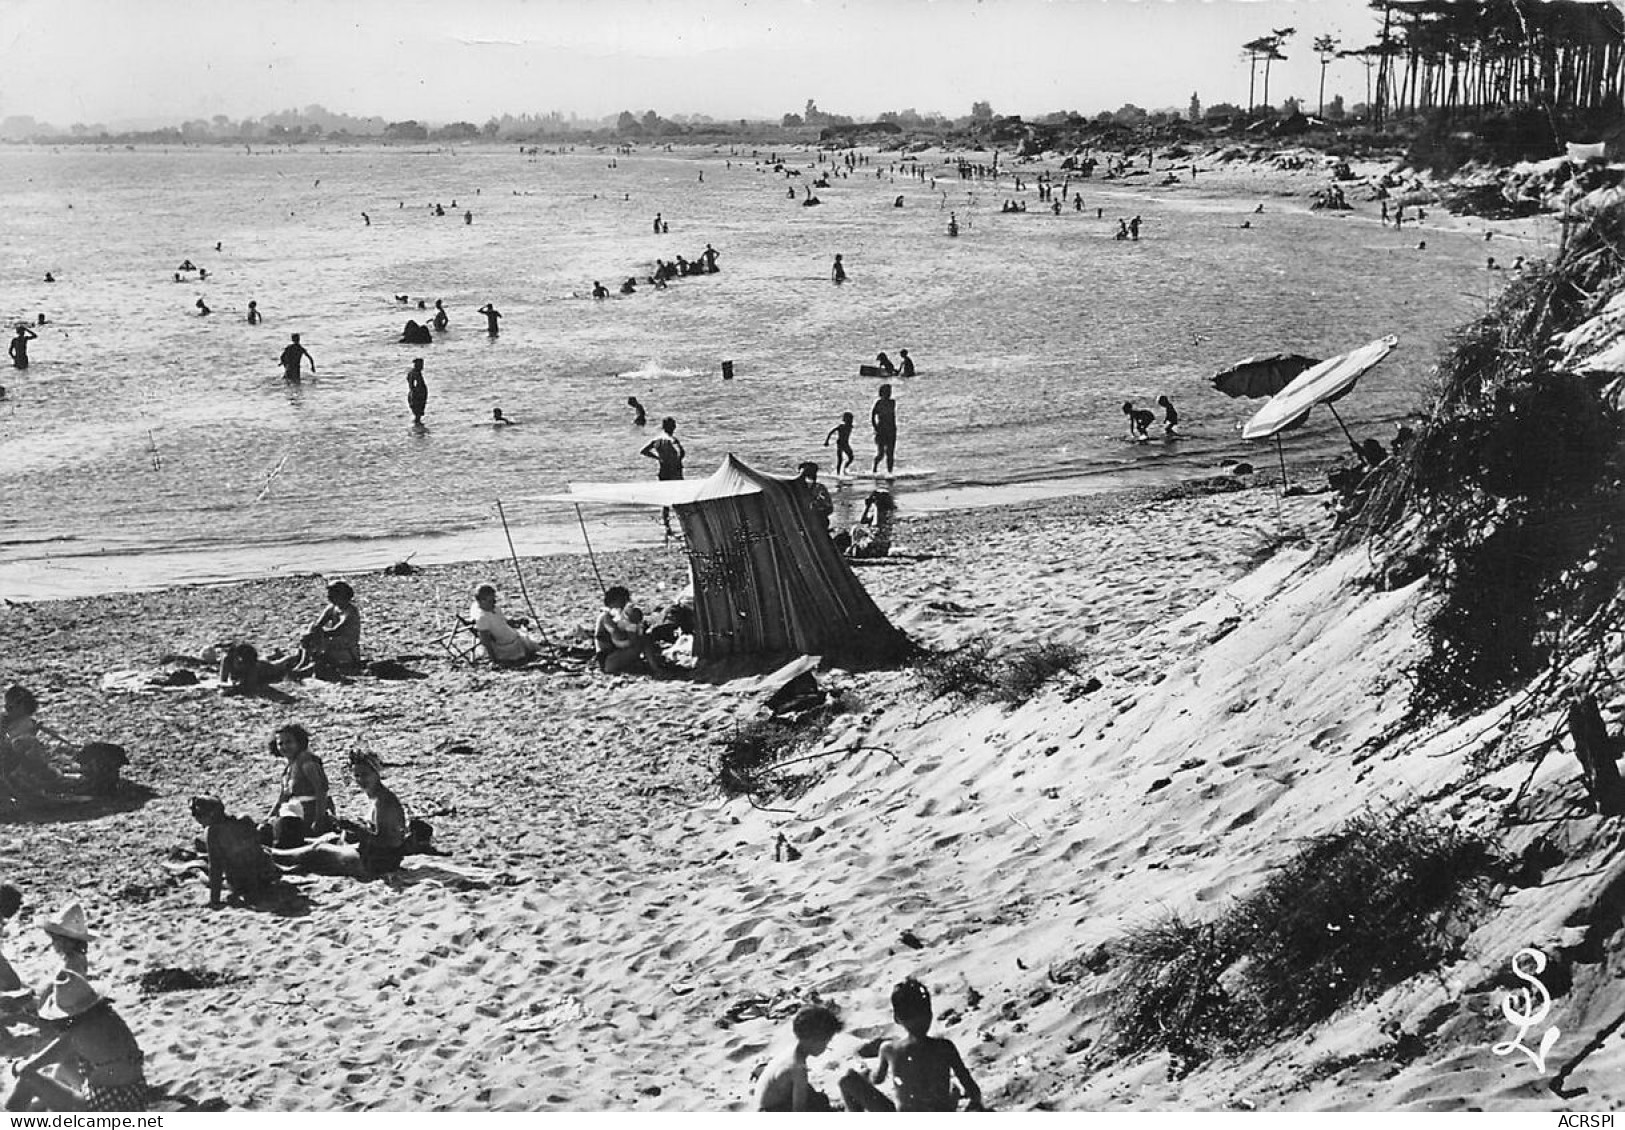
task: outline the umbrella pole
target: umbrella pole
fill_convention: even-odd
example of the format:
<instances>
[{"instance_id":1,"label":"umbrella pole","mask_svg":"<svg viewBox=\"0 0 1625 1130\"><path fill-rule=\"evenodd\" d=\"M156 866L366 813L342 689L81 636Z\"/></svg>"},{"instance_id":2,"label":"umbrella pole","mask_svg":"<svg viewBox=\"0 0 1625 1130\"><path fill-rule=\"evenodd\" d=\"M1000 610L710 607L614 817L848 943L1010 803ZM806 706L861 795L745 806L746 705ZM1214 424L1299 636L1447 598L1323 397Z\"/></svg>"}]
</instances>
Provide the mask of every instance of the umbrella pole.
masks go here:
<instances>
[{"instance_id":1,"label":"umbrella pole","mask_svg":"<svg viewBox=\"0 0 1625 1130\"><path fill-rule=\"evenodd\" d=\"M510 554L524 601L539 635L544 643L550 643L539 618L529 597L523 574L500 499L496 503L499 515L510 550Z\"/></svg>"},{"instance_id":2,"label":"umbrella pole","mask_svg":"<svg viewBox=\"0 0 1625 1130\"><path fill-rule=\"evenodd\" d=\"M1326 401L1326 406L1331 412L1344 432L1351 446L1358 452L1359 446L1356 441L1332 403Z\"/></svg>"},{"instance_id":3,"label":"umbrella pole","mask_svg":"<svg viewBox=\"0 0 1625 1130\"><path fill-rule=\"evenodd\" d=\"M575 509L583 535L591 565L601 591L604 589L603 579L599 571L584 521L580 505L576 504Z\"/></svg>"},{"instance_id":4,"label":"umbrella pole","mask_svg":"<svg viewBox=\"0 0 1625 1130\"><path fill-rule=\"evenodd\" d=\"M1287 486L1287 475L1281 439L1279 432L1275 436L1282 477L1282 488L1283 494Z\"/></svg>"}]
</instances>

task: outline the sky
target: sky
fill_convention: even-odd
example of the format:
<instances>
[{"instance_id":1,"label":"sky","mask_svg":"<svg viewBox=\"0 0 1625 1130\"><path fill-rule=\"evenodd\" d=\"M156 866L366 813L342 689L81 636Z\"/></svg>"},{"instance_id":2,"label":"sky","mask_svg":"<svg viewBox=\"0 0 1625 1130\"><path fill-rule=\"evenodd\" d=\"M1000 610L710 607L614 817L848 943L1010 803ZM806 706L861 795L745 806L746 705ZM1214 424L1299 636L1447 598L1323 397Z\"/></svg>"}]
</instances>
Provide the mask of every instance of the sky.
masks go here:
<instances>
[{"instance_id":1,"label":"sky","mask_svg":"<svg viewBox=\"0 0 1625 1130\"><path fill-rule=\"evenodd\" d=\"M1278 28L1297 28L1270 74L1270 102L1294 95L1315 108L1320 71L1311 41L1329 33L1351 48L1374 40L1378 21L1362 0L0 0L0 118L24 114L52 124L170 124L222 114L237 119L317 104L342 113L435 123L554 111L594 119L624 110L775 120L813 100L821 110L867 120L888 109L966 115L974 101L987 101L998 114L1114 110L1129 102L1150 110L1186 106L1195 92L1204 105L1248 102L1248 65L1240 45ZM1326 97L1341 92L1349 106L1365 98L1365 70L1346 59L1328 69Z\"/></svg>"}]
</instances>

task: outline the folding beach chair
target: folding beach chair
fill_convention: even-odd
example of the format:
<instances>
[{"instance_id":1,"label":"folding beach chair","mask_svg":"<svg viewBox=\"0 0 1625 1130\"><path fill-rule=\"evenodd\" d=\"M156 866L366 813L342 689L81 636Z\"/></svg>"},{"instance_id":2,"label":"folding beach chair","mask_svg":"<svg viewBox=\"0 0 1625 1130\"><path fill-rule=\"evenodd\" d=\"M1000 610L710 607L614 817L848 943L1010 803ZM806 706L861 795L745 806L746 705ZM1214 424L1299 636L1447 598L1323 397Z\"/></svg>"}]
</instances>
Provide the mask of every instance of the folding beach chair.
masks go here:
<instances>
[{"instance_id":1,"label":"folding beach chair","mask_svg":"<svg viewBox=\"0 0 1625 1130\"><path fill-rule=\"evenodd\" d=\"M483 654L483 648L476 633L474 622L458 613L449 629L436 641L454 663L472 665L480 660Z\"/></svg>"}]
</instances>

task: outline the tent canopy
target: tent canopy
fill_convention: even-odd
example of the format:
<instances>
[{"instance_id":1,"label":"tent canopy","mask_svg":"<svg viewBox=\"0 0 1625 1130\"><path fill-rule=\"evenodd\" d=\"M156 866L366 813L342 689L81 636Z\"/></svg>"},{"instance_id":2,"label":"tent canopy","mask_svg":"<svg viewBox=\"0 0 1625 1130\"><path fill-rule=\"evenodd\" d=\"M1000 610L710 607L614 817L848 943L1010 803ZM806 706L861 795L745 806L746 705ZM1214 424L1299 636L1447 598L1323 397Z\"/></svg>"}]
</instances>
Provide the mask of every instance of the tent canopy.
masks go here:
<instances>
[{"instance_id":1,"label":"tent canopy","mask_svg":"<svg viewBox=\"0 0 1625 1130\"><path fill-rule=\"evenodd\" d=\"M564 501L673 507L708 500L762 493L761 477L730 455L713 474L703 480L647 481L620 483L571 483L569 495L551 496Z\"/></svg>"}]
</instances>

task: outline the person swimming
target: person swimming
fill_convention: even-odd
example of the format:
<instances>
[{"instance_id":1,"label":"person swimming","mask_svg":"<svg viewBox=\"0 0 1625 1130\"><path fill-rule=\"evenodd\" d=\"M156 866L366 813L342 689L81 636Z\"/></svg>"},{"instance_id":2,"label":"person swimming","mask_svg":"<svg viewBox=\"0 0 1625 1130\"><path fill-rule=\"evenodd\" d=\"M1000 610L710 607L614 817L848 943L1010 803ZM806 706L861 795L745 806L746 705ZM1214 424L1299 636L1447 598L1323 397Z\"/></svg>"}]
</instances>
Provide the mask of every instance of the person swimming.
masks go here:
<instances>
[{"instance_id":1,"label":"person swimming","mask_svg":"<svg viewBox=\"0 0 1625 1130\"><path fill-rule=\"evenodd\" d=\"M200 316L206 316L212 313L211 309L206 304L200 296L196 301L195 306L197 307Z\"/></svg>"},{"instance_id":2,"label":"person swimming","mask_svg":"<svg viewBox=\"0 0 1625 1130\"><path fill-rule=\"evenodd\" d=\"M255 300L250 300L248 304L247 319L248 324L253 325L260 324L262 319Z\"/></svg>"},{"instance_id":3,"label":"person swimming","mask_svg":"<svg viewBox=\"0 0 1625 1130\"><path fill-rule=\"evenodd\" d=\"M908 350L905 348L899 350L901 360L898 375L905 378L912 377L916 375L915 365L910 356Z\"/></svg>"},{"instance_id":4,"label":"person swimming","mask_svg":"<svg viewBox=\"0 0 1625 1130\"><path fill-rule=\"evenodd\" d=\"M640 427L645 426L647 421L646 412L644 407L634 395L627 398L627 405L633 409L635 414L632 425Z\"/></svg>"},{"instance_id":5,"label":"person swimming","mask_svg":"<svg viewBox=\"0 0 1625 1130\"><path fill-rule=\"evenodd\" d=\"M610 297L610 292L600 281L595 280L593 285L592 296L595 299L605 299Z\"/></svg>"},{"instance_id":6,"label":"person swimming","mask_svg":"<svg viewBox=\"0 0 1625 1130\"><path fill-rule=\"evenodd\" d=\"M497 427L515 425L517 422L505 416L502 408L499 406L493 408L492 419L492 426Z\"/></svg>"},{"instance_id":7,"label":"person swimming","mask_svg":"<svg viewBox=\"0 0 1625 1130\"><path fill-rule=\"evenodd\" d=\"M494 337L500 333L498 322L502 315L492 304L488 303L478 309L478 313L482 314L487 318L488 326L488 335Z\"/></svg>"},{"instance_id":8,"label":"person swimming","mask_svg":"<svg viewBox=\"0 0 1625 1130\"><path fill-rule=\"evenodd\" d=\"M432 320L435 332L445 332L449 324L449 317L443 306L443 300L437 299L435 303L435 313Z\"/></svg>"},{"instance_id":9,"label":"person swimming","mask_svg":"<svg viewBox=\"0 0 1625 1130\"><path fill-rule=\"evenodd\" d=\"M897 368L886 353L882 351L876 355L876 364L883 376L896 376L898 371Z\"/></svg>"},{"instance_id":10,"label":"person swimming","mask_svg":"<svg viewBox=\"0 0 1625 1130\"><path fill-rule=\"evenodd\" d=\"M839 253L835 255L831 270L831 277L833 282L838 284L846 282L847 275L843 263L843 256Z\"/></svg>"}]
</instances>

